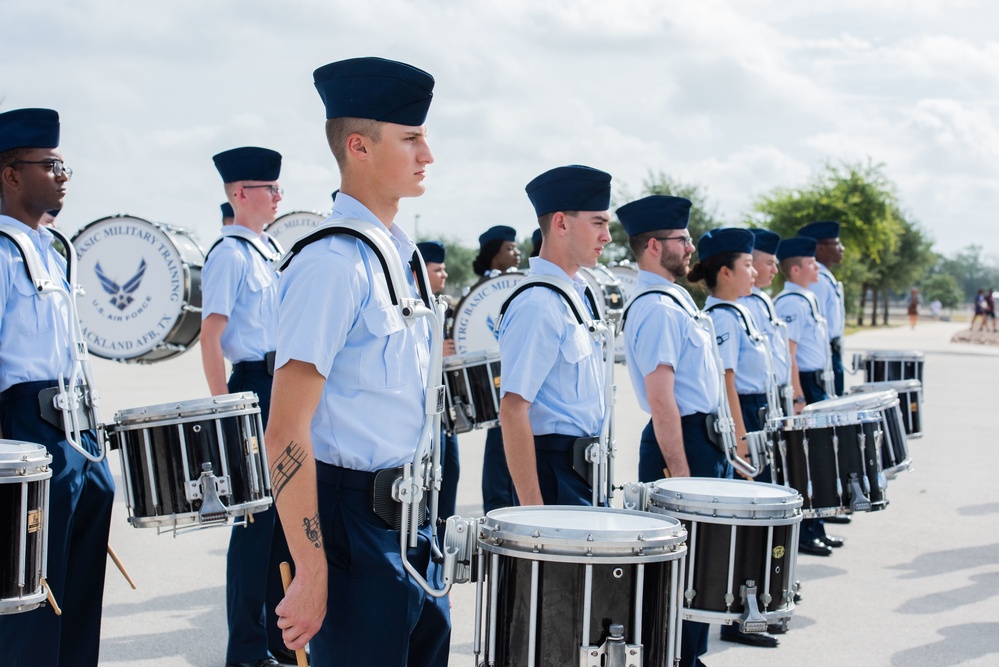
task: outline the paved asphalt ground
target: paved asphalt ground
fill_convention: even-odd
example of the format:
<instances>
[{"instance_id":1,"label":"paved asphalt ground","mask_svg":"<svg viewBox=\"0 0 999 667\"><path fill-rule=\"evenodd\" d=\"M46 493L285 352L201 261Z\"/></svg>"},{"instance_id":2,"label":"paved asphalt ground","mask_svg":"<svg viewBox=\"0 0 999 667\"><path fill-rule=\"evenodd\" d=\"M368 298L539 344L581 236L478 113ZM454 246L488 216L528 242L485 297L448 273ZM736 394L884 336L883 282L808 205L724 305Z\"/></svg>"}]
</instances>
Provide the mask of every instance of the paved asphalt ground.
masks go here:
<instances>
[{"instance_id":1,"label":"paved asphalt ground","mask_svg":"<svg viewBox=\"0 0 999 667\"><path fill-rule=\"evenodd\" d=\"M999 426L999 349L949 343L950 335L964 325L922 322L916 330L897 328L858 333L847 339L847 353L871 349L920 349L926 353L924 419L925 437L909 442L915 467L889 484L887 510L856 517L850 526L833 526L829 532L846 537L847 545L828 558L801 556L798 561L804 596L778 649L757 649L719 642L715 628L705 662L708 667L802 665L938 667L953 665L999 665L999 511L997 433ZM203 530L175 537L129 526L121 493L119 459L112 453L111 466L120 485L110 539L139 588L133 592L109 560L103 624L102 665L223 667L226 641L224 578L228 529ZM208 396L197 348L178 358L150 366L131 366L99 361L95 363L105 422L119 409ZM638 409L624 368L618 365L618 483L636 477L638 437L648 418ZM478 431L459 438L463 470L459 491L459 513L468 517L481 515L479 483L484 435ZM472 665L474 585L463 585L453 591L452 665Z\"/></svg>"}]
</instances>

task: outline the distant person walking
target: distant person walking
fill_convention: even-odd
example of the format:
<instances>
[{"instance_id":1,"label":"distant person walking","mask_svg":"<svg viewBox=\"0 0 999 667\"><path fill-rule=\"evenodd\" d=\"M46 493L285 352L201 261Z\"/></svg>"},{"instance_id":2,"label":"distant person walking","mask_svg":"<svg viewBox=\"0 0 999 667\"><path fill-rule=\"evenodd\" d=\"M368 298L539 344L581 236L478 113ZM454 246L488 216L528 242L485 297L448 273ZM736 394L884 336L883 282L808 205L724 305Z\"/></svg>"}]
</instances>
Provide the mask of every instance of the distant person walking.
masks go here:
<instances>
[{"instance_id":1,"label":"distant person walking","mask_svg":"<svg viewBox=\"0 0 999 667\"><path fill-rule=\"evenodd\" d=\"M995 302L992 288L985 290L984 297L984 318L980 327L980 331L985 331L987 326L993 332L997 331L995 311Z\"/></svg>"},{"instance_id":2,"label":"distant person walking","mask_svg":"<svg viewBox=\"0 0 999 667\"><path fill-rule=\"evenodd\" d=\"M918 320L919 313L920 299L918 288L914 287L911 290L907 308L907 312L910 324L910 328L914 329Z\"/></svg>"},{"instance_id":3,"label":"distant person walking","mask_svg":"<svg viewBox=\"0 0 999 667\"><path fill-rule=\"evenodd\" d=\"M984 327L985 321L986 304L985 302L984 289L979 289L974 300L974 312L971 324L970 329L974 331L975 322L981 317L981 327Z\"/></svg>"},{"instance_id":4,"label":"distant person walking","mask_svg":"<svg viewBox=\"0 0 999 667\"><path fill-rule=\"evenodd\" d=\"M942 306L942 302L938 299L934 299L930 305L931 311L931 315L934 321L940 320L939 319Z\"/></svg>"}]
</instances>

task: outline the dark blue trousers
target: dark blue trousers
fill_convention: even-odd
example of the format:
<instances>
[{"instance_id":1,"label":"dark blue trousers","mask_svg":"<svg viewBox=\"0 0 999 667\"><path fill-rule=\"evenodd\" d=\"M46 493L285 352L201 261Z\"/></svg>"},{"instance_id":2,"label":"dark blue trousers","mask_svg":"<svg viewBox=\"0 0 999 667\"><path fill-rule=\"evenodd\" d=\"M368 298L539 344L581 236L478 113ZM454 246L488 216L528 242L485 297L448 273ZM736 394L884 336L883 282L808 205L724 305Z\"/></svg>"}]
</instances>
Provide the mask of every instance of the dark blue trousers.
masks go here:
<instances>
[{"instance_id":1,"label":"dark blue trousers","mask_svg":"<svg viewBox=\"0 0 999 667\"><path fill-rule=\"evenodd\" d=\"M766 394L740 394L739 397L742 417L746 431L750 432L763 430L764 426L762 416L767 406ZM772 474L768 464L764 469L754 480L759 482L772 483Z\"/></svg>"},{"instance_id":2,"label":"dark blue trousers","mask_svg":"<svg viewBox=\"0 0 999 667\"><path fill-rule=\"evenodd\" d=\"M446 428L442 427L441 432L441 441L442 481L439 496L439 504L438 517L441 521L437 534L439 547L443 550L445 527L444 520L456 514L456 502L457 490L460 473L460 464L457 439L456 435L447 433Z\"/></svg>"},{"instance_id":3,"label":"dark blue trousers","mask_svg":"<svg viewBox=\"0 0 999 667\"><path fill-rule=\"evenodd\" d=\"M274 609L284 596L279 567L281 561L293 563L275 507L266 510L253 514L254 523L233 527L227 554L226 588L228 629L227 662L253 662L267 658L269 649L285 649ZM229 392L253 391L258 397L263 423L266 427L270 404L272 379L262 366L256 368L237 364L228 380Z\"/></svg>"},{"instance_id":4,"label":"dark blue trousers","mask_svg":"<svg viewBox=\"0 0 999 667\"><path fill-rule=\"evenodd\" d=\"M52 456L49 507L47 580L64 614L56 616L50 606L44 606L30 612L0 616L0 663L5 667L97 666L98 662L108 539L114 492L114 482L106 460L99 463L90 462L65 442L63 433L39 418L37 393L45 387L56 386L56 382L32 382L10 387L0 399L0 424L4 438L43 444ZM89 431L84 434L84 446L93 453L98 451L95 433Z\"/></svg>"},{"instance_id":5,"label":"dark blue trousers","mask_svg":"<svg viewBox=\"0 0 999 667\"><path fill-rule=\"evenodd\" d=\"M501 427L495 427L487 430L482 471L481 483L484 513L500 508L513 506L517 504L513 482L508 469L502 437Z\"/></svg>"},{"instance_id":6,"label":"dark blue trousers","mask_svg":"<svg viewBox=\"0 0 999 667\"><path fill-rule=\"evenodd\" d=\"M317 485L319 509L328 566L328 599L326 616L320 631L311 641L312 665L318 667L349 665L377 665L381 667L445 667L448 661L450 634L449 599L430 597L403 568L399 544L400 532L390 528L372 511L371 484L373 473L359 472L317 462ZM430 559L430 528L426 525L420 529L418 546L408 552L409 561L435 586L440 587L441 568Z\"/></svg>"},{"instance_id":7,"label":"dark blue trousers","mask_svg":"<svg viewBox=\"0 0 999 667\"><path fill-rule=\"evenodd\" d=\"M823 384L816 376L816 371L800 372L799 376L807 405L829 399ZM802 519L800 526L799 542L809 542L814 539L825 537L824 521L819 518Z\"/></svg>"},{"instance_id":8,"label":"dark blue trousers","mask_svg":"<svg viewBox=\"0 0 999 667\"><path fill-rule=\"evenodd\" d=\"M566 436L554 434L535 436L536 469L544 505L592 506L592 486L573 469L573 443L577 440L577 436Z\"/></svg>"},{"instance_id":9,"label":"dark blue trousers","mask_svg":"<svg viewBox=\"0 0 999 667\"><path fill-rule=\"evenodd\" d=\"M844 370L841 352L834 350L831 351L832 366L834 374L834 388L837 396L844 396Z\"/></svg>"},{"instance_id":10,"label":"dark blue trousers","mask_svg":"<svg viewBox=\"0 0 999 667\"><path fill-rule=\"evenodd\" d=\"M681 423L685 454L692 477L733 478L733 471L724 454L711 443L708 437L705 415L700 413L681 418ZM655 436L651 419L643 431L640 446L639 471L639 482L652 482L662 479L665 462ZM694 667L699 657L707 652L709 624L684 620L681 626L680 667Z\"/></svg>"}]
</instances>

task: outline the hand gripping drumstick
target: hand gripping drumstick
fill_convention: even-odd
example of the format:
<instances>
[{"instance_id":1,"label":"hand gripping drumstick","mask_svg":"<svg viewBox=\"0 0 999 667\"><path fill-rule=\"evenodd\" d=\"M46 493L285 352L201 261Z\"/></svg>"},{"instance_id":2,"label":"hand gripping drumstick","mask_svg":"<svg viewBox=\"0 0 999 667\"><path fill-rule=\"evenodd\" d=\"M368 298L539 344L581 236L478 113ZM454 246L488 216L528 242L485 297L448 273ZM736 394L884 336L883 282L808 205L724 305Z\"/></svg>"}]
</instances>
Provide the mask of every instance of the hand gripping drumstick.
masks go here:
<instances>
[{"instance_id":1,"label":"hand gripping drumstick","mask_svg":"<svg viewBox=\"0 0 999 667\"><path fill-rule=\"evenodd\" d=\"M107 551L112 560L134 591L138 588L128 573L122 562L110 544L107 547Z\"/></svg>"},{"instance_id":2,"label":"hand gripping drumstick","mask_svg":"<svg viewBox=\"0 0 999 667\"><path fill-rule=\"evenodd\" d=\"M286 593L292 581L292 577L290 564L286 561L280 563L280 570L284 592ZM304 649L297 649L295 652L298 667L309 667Z\"/></svg>"}]
</instances>

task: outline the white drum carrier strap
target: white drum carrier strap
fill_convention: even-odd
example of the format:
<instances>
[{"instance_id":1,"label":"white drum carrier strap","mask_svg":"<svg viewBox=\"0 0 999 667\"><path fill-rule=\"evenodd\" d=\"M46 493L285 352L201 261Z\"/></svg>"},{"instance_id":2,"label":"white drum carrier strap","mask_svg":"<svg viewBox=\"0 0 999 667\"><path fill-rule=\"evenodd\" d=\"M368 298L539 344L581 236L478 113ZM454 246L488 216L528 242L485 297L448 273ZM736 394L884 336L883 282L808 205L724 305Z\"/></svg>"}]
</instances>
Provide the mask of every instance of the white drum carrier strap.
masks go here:
<instances>
[{"instance_id":1,"label":"white drum carrier strap","mask_svg":"<svg viewBox=\"0 0 999 667\"><path fill-rule=\"evenodd\" d=\"M679 291L676 287L669 285L649 285L638 290L633 294L626 304L622 315L621 328L623 330L627 315L630 309L637 299L649 294L659 294L667 296L673 301L693 319L698 319L699 311L693 309L688 301Z\"/></svg>"},{"instance_id":2,"label":"white drum carrier strap","mask_svg":"<svg viewBox=\"0 0 999 667\"><path fill-rule=\"evenodd\" d=\"M775 299L775 303L785 298L796 295L804 299L808 303L813 318L817 324L822 335L822 340L829 341L828 323L826 319L821 313L816 297L810 292L787 291L781 294ZM831 348L826 344L825 349L825 365L822 376L825 391L831 397L836 396L832 365Z\"/></svg>"},{"instance_id":3,"label":"white drum carrier strap","mask_svg":"<svg viewBox=\"0 0 999 667\"><path fill-rule=\"evenodd\" d=\"M826 319L822 314L816 297L810 292L787 291L775 297L774 304L790 296L795 295L805 300L809 306L814 320L819 323L826 324Z\"/></svg>"},{"instance_id":4,"label":"white drum carrier strap","mask_svg":"<svg viewBox=\"0 0 999 667\"><path fill-rule=\"evenodd\" d=\"M780 326L784 326L785 324L777 315L773 302L767 294L753 292L749 296L757 299L763 303L768 316L768 318L772 325L779 327Z\"/></svg>"},{"instance_id":5,"label":"white drum carrier strap","mask_svg":"<svg viewBox=\"0 0 999 667\"><path fill-rule=\"evenodd\" d=\"M21 255L28 277L38 292L45 292L55 286L42 260L30 238L22 231L8 224L0 223L0 235L4 236L11 240ZM53 234L65 245L67 252L67 272L65 278L72 288L75 284L75 267L75 251L67 236L61 233Z\"/></svg>"},{"instance_id":6,"label":"white drum carrier strap","mask_svg":"<svg viewBox=\"0 0 999 667\"><path fill-rule=\"evenodd\" d=\"M266 245L260 237L256 235L250 230L238 227L232 227L230 232L217 239L205 254L206 261L209 254L227 238L235 238L247 244L259 253L265 260L276 264L281 262L284 254L283 249L277 241L269 236L267 238L268 243Z\"/></svg>"},{"instance_id":7,"label":"white drum carrier strap","mask_svg":"<svg viewBox=\"0 0 999 667\"><path fill-rule=\"evenodd\" d=\"M726 309L735 312L742 327L752 341L766 341L762 334L757 328L751 314L742 304L724 302L722 303L717 303L705 308L704 312L709 313L716 309Z\"/></svg>"},{"instance_id":8,"label":"white drum carrier strap","mask_svg":"<svg viewBox=\"0 0 999 667\"><path fill-rule=\"evenodd\" d=\"M585 292L590 309L586 307L578 293L574 284L559 277L546 275L531 275L520 283L509 297L502 304L496 326L497 332L509 306L515 298L523 292L533 287L545 287L561 295L566 302L578 323L587 327L591 334L598 334L598 323L602 311L590 287L586 285ZM596 314L596 318L590 315L591 312Z\"/></svg>"}]
</instances>

